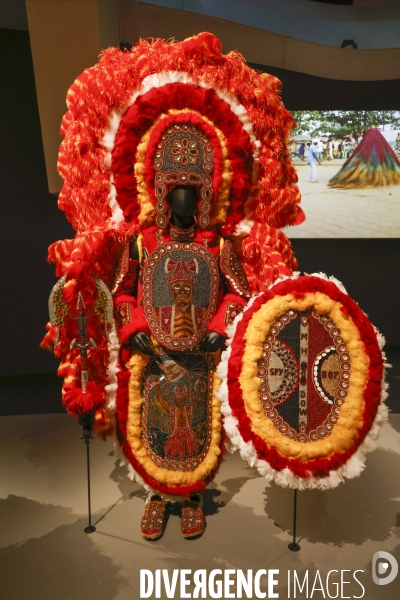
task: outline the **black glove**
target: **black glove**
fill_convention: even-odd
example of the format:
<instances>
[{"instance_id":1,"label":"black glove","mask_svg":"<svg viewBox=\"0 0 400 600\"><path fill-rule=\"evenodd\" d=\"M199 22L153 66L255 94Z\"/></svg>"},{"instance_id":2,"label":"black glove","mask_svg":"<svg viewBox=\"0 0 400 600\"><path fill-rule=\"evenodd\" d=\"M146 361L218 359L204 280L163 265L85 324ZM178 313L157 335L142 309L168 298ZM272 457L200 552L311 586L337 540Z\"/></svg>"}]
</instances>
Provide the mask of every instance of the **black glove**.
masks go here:
<instances>
[{"instance_id":1,"label":"black glove","mask_svg":"<svg viewBox=\"0 0 400 600\"><path fill-rule=\"evenodd\" d=\"M219 334L213 331L205 335L200 345L200 349L207 352L213 352L219 349L224 343L226 339L223 335Z\"/></svg>"},{"instance_id":2,"label":"black glove","mask_svg":"<svg viewBox=\"0 0 400 600\"><path fill-rule=\"evenodd\" d=\"M130 336L129 341L132 350L138 350L143 353L150 356L154 355L154 350L149 346L154 346L148 334L142 331L140 331Z\"/></svg>"}]
</instances>

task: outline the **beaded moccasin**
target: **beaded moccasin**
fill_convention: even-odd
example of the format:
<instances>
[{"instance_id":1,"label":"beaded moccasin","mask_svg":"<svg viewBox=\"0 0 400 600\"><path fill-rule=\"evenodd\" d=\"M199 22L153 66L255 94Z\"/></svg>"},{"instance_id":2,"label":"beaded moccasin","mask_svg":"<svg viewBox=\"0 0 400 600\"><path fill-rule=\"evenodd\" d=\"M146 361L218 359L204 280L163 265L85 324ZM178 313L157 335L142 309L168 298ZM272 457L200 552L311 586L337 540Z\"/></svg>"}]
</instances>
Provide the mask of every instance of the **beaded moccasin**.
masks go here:
<instances>
[{"instance_id":1,"label":"beaded moccasin","mask_svg":"<svg viewBox=\"0 0 400 600\"><path fill-rule=\"evenodd\" d=\"M141 531L143 538L151 540L155 540L161 537L164 531L165 523L165 503L159 496L149 497L146 503L145 511L141 521Z\"/></svg>"},{"instance_id":2,"label":"beaded moccasin","mask_svg":"<svg viewBox=\"0 0 400 600\"><path fill-rule=\"evenodd\" d=\"M184 538L191 538L199 536L203 533L206 525L204 515L202 509L202 498L200 494L190 496L190 500L185 501L185 503L182 509L181 520L181 532Z\"/></svg>"}]
</instances>

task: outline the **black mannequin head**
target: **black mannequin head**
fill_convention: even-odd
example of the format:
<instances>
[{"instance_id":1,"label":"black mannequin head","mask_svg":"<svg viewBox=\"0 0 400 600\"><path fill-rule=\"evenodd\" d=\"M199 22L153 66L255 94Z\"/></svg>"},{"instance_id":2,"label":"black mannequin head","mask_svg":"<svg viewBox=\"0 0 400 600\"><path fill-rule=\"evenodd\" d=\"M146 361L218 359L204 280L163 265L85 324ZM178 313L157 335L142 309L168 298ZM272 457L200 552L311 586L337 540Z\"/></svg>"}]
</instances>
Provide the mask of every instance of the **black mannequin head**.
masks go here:
<instances>
[{"instance_id":1,"label":"black mannequin head","mask_svg":"<svg viewBox=\"0 0 400 600\"><path fill-rule=\"evenodd\" d=\"M188 185L180 185L175 187L169 195L169 201L174 215L181 218L193 217L195 212L196 207L198 200L198 193L196 187Z\"/></svg>"}]
</instances>

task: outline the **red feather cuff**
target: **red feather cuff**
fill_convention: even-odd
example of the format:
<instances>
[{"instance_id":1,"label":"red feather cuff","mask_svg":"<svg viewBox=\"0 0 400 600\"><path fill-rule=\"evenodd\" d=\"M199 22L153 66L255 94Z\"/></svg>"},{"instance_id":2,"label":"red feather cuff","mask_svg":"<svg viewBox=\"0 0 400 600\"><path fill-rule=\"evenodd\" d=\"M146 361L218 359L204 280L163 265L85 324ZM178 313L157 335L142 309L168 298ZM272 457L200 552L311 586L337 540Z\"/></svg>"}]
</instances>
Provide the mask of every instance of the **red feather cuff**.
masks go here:
<instances>
[{"instance_id":1,"label":"red feather cuff","mask_svg":"<svg viewBox=\"0 0 400 600\"><path fill-rule=\"evenodd\" d=\"M86 392L84 393L81 388L69 386L64 387L65 392L63 396L63 402L69 413L78 416L93 413L97 410L103 407L104 401L104 393L96 383L90 380L87 384Z\"/></svg>"},{"instance_id":2,"label":"red feather cuff","mask_svg":"<svg viewBox=\"0 0 400 600\"><path fill-rule=\"evenodd\" d=\"M142 307L132 308L131 314L131 318L130 322L123 326L119 331L119 335L121 343L125 343L129 338L132 335L140 331L144 331L150 335L150 330Z\"/></svg>"}]
</instances>

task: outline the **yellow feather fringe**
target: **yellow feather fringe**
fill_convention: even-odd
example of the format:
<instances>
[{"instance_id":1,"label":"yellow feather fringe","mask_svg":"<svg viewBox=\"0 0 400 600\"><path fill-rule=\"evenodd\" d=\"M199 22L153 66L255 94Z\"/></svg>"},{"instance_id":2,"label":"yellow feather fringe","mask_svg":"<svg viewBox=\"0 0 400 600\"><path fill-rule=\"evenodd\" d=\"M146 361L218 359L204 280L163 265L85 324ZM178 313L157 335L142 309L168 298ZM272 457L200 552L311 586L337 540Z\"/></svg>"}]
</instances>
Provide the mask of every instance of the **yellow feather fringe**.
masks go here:
<instances>
[{"instance_id":1,"label":"yellow feather fringe","mask_svg":"<svg viewBox=\"0 0 400 600\"><path fill-rule=\"evenodd\" d=\"M155 210L149 194L145 177L145 159L148 145L152 132L160 120L166 118L167 114L161 114L160 116L146 132L141 139L137 147L134 168L134 173L137 181L138 199L141 209L138 218L140 225L147 224L149 225L153 223L155 218Z\"/></svg>"}]
</instances>

